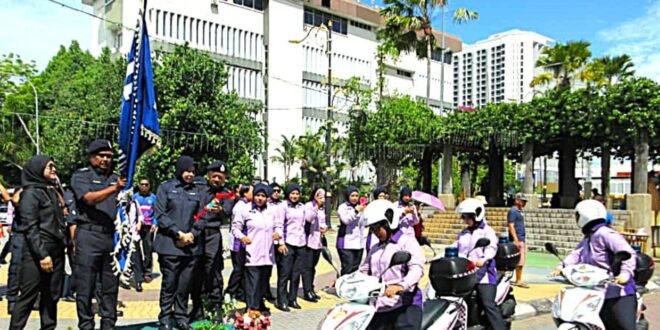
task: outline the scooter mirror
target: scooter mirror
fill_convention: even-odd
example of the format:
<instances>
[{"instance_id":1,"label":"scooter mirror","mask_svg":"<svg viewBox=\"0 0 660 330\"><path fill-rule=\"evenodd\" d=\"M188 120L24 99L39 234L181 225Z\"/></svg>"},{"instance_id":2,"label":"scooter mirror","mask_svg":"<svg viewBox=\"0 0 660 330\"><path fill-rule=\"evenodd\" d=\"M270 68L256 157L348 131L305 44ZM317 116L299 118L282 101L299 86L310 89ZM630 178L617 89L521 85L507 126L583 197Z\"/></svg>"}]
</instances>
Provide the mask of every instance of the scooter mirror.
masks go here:
<instances>
[{"instance_id":1,"label":"scooter mirror","mask_svg":"<svg viewBox=\"0 0 660 330\"><path fill-rule=\"evenodd\" d=\"M476 242L475 247L476 248L481 248L486 247L490 245L490 239L486 238L481 238Z\"/></svg>"},{"instance_id":2,"label":"scooter mirror","mask_svg":"<svg viewBox=\"0 0 660 330\"><path fill-rule=\"evenodd\" d=\"M545 245L545 250L550 253L558 257L559 257L559 253L556 247L553 243L549 242L546 242Z\"/></svg>"},{"instance_id":3,"label":"scooter mirror","mask_svg":"<svg viewBox=\"0 0 660 330\"><path fill-rule=\"evenodd\" d=\"M398 251L392 256L389 267L394 267L394 266L406 264L411 260L412 256L408 251Z\"/></svg>"}]
</instances>

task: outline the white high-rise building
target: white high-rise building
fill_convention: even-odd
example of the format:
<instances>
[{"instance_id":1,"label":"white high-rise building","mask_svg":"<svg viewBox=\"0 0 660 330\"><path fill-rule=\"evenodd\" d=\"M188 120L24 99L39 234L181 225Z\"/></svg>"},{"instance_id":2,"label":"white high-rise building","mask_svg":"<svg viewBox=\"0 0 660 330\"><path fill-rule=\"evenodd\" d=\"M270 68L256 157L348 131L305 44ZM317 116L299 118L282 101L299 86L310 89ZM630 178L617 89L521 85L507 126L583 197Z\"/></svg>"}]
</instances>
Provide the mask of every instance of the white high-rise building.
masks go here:
<instances>
[{"instance_id":1,"label":"white high-rise building","mask_svg":"<svg viewBox=\"0 0 660 330\"><path fill-rule=\"evenodd\" d=\"M534 32L517 30L511 30L489 36L487 39L479 41L472 45L464 44L461 52L454 54L453 61L453 80L454 84L453 97L453 107L480 107L490 103L496 103L505 101L514 102L526 102L532 99L535 91L529 86L534 77L542 71L534 66L543 48L550 45L554 40Z\"/></svg>"},{"instance_id":2,"label":"white high-rise building","mask_svg":"<svg viewBox=\"0 0 660 330\"><path fill-rule=\"evenodd\" d=\"M188 43L191 47L207 51L214 57L225 61L229 74L228 90L234 90L245 100L257 100L264 103L268 137L268 158L274 154L274 149L279 147L283 136L299 136L305 132L318 130L325 123L327 106L327 90L325 86L328 60L325 50L326 32L311 31L309 37L301 44L291 43L290 40L301 39L313 28L332 19L332 59L333 83L337 85L352 77L359 76L366 85L375 86L377 65L375 58L377 44L376 31L384 22L376 9L347 0L148 0L146 16L153 49L171 49L173 44ZM128 0L81 0L84 4L92 6L95 14L110 21L95 20L93 24L92 52L97 54L106 46L119 53L126 54L129 50L133 32L121 26L134 27L142 1ZM420 99L426 96L427 74L426 61L418 59L415 54L403 54L398 61L386 64L386 93L402 93ZM446 44L449 51L445 56L444 107L451 108L453 87L451 54L461 50L462 43L456 36L446 35ZM440 52L435 50L432 56L430 106L436 109L440 108ZM337 128L342 132L346 129L346 114L351 105L341 94L336 94L333 103ZM258 176L283 180L283 167L269 160L267 174L260 165Z\"/></svg>"}]
</instances>

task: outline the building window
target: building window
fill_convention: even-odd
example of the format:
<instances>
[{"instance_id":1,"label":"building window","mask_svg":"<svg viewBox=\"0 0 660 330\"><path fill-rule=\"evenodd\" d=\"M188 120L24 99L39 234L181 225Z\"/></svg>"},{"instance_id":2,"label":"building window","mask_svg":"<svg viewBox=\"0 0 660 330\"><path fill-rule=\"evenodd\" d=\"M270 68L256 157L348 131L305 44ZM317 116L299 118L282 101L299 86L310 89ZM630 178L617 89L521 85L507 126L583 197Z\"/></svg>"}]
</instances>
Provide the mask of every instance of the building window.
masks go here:
<instances>
[{"instance_id":1,"label":"building window","mask_svg":"<svg viewBox=\"0 0 660 330\"><path fill-rule=\"evenodd\" d=\"M348 21L344 18L328 13L313 9L309 8L305 8L304 15L304 23L307 24L317 26L328 23L328 21L332 21L332 31L346 35L347 33L347 29Z\"/></svg>"},{"instance_id":2,"label":"building window","mask_svg":"<svg viewBox=\"0 0 660 330\"><path fill-rule=\"evenodd\" d=\"M234 3L239 5L258 10L263 10L263 0L233 0Z\"/></svg>"},{"instance_id":3,"label":"building window","mask_svg":"<svg viewBox=\"0 0 660 330\"><path fill-rule=\"evenodd\" d=\"M397 75L406 77L411 78L412 78L412 73L410 72L398 69L396 71Z\"/></svg>"},{"instance_id":4,"label":"building window","mask_svg":"<svg viewBox=\"0 0 660 330\"><path fill-rule=\"evenodd\" d=\"M331 7L330 2L330 0L322 0L322 6L328 8L330 8Z\"/></svg>"},{"instance_id":5,"label":"building window","mask_svg":"<svg viewBox=\"0 0 660 330\"><path fill-rule=\"evenodd\" d=\"M372 29L372 27L366 24L359 22L351 20L350 23L350 25L355 27L369 31L373 30Z\"/></svg>"}]
</instances>

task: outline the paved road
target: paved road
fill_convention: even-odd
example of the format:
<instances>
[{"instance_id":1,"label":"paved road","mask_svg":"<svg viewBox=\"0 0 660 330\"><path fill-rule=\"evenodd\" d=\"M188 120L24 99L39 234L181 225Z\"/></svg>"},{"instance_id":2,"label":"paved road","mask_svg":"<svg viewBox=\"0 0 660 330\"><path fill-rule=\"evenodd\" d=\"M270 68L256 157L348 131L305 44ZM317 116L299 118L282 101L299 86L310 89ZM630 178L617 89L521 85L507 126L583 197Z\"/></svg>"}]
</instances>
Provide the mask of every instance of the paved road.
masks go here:
<instances>
[{"instance_id":1,"label":"paved road","mask_svg":"<svg viewBox=\"0 0 660 330\"><path fill-rule=\"evenodd\" d=\"M556 329L553 320L549 314L538 316L514 322L512 327L513 329L528 330L547 330ZM650 324L650 329L660 329L660 293L655 293L644 296L644 299L648 310L644 313Z\"/></svg>"}]
</instances>

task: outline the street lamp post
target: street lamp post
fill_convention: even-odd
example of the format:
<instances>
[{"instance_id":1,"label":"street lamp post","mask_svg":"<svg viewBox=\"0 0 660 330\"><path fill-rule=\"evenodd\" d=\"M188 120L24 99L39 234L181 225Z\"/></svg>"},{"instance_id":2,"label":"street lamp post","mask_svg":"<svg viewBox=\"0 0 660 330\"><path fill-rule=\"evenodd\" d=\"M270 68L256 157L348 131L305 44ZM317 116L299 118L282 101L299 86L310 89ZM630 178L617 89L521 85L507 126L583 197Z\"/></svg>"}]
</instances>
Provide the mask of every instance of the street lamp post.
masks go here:
<instances>
[{"instance_id":1,"label":"street lamp post","mask_svg":"<svg viewBox=\"0 0 660 330\"><path fill-rule=\"evenodd\" d=\"M36 141L36 154L39 155L40 153L40 137L39 118L38 99L38 95L37 91L35 87L30 81L26 79L26 81L31 87L35 95L35 111L36 133L35 137Z\"/></svg>"},{"instance_id":2,"label":"street lamp post","mask_svg":"<svg viewBox=\"0 0 660 330\"><path fill-rule=\"evenodd\" d=\"M331 178L332 162L331 155L332 151L331 147L332 139L333 114L332 75L332 22L330 19L327 24L328 25L322 24L317 29L326 31L326 51L328 63L327 74L327 116L325 138L326 167L324 172L324 176L326 195L325 210L326 224L331 225L331 205L330 205L332 196L331 185ZM312 30L311 28L302 40L289 40L290 43L298 44L304 41L311 34Z\"/></svg>"}]
</instances>

